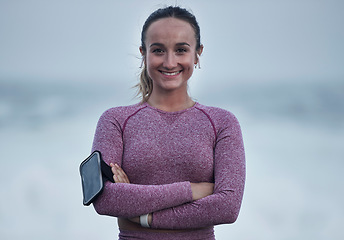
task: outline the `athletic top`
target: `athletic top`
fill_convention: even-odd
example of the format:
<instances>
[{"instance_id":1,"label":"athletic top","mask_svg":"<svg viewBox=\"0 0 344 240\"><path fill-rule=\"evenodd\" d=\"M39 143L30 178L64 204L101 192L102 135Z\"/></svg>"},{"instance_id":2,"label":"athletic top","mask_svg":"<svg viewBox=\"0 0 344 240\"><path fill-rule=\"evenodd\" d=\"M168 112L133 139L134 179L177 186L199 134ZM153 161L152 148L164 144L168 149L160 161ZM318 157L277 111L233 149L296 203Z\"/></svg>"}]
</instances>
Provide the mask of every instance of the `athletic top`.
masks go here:
<instances>
[{"instance_id":1,"label":"athletic top","mask_svg":"<svg viewBox=\"0 0 344 240\"><path fill-rule=\"evenodd\" d=\"M131 184L106 182L103 191L93 204L98 214L127 218L135 217L149 213L153 213L151 228L162 229L194 229L208 227L220 224L233 223L237 218L242 201L245 179L245 154L240 126L236 118L231 112L218 108L205 106L197 103L192 107L181 111L173 112L166 112L153 107L146 103L128 106L111 108L103 113L99 120L95 134L92 151L97 150L101 152L103 159L106 163L117 163L126 172ZM215 183L213 194L196 201L192 201L192 194L190 182L194 183L203 182L211 182Z\"/></svg>"}]
</instances>

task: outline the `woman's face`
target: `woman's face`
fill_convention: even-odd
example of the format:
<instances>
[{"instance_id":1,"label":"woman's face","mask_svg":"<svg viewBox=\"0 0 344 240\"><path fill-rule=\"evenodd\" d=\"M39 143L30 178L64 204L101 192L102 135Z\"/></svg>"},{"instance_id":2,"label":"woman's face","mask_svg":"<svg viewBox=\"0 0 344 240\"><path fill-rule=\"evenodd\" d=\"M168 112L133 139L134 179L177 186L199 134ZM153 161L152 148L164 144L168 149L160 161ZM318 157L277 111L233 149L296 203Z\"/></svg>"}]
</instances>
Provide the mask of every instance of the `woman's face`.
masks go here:
<instances>
[{"instance_id":1,"label":"woman's face","mask_svg":"<svg viewBox=\"0 0 344 240\"><path fill-rule=\"evenodd\" d=\"M188 22L178 19L170 17L161 19L152 23L147 30L145 43L146 49L146 53L144 53L140 47L140 52L144 55L145 63L147 68L148 74L153 81L153 91L160 91L187 90L187 82L193 72L194 66L197 62L196 44L195 33L193 28ZM201 54L202 49L197 53Z\"/></svg>"}]
</instances>

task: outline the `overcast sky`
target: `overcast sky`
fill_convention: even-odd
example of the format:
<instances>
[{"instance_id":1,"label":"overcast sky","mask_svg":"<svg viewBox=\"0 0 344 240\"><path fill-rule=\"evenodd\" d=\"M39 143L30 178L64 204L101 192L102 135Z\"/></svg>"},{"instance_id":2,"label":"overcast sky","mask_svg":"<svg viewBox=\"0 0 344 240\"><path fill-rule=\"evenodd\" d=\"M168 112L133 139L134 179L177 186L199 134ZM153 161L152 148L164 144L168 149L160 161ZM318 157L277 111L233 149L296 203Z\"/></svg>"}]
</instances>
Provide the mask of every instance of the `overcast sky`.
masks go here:
<instances>
[{"instance_id":1,"label":"overcast sky","mask_svg":"<svg viewBox=\"0 0 344 240\"><path fill-rule=\"evenodd\" d=\"M219 80L236 79L243 81L297 81L301 80L338 81L344 78L344 32L343 28L344 18L344 0L249 0L241 1L233 0L211 1L207 0L187 1L152 1L128 0L124 1L104 0L99 1L85 0L0 0L0 80L7 80L82 81L119 81L123 78L135 78L140 64L139 56L140 33L144 21L153 10L166 4L177 4L192 10L200 23L202 41L205 47L201 62L202 70L201 79L208 79L216 76Z\"/></svg>"}]
</instances>

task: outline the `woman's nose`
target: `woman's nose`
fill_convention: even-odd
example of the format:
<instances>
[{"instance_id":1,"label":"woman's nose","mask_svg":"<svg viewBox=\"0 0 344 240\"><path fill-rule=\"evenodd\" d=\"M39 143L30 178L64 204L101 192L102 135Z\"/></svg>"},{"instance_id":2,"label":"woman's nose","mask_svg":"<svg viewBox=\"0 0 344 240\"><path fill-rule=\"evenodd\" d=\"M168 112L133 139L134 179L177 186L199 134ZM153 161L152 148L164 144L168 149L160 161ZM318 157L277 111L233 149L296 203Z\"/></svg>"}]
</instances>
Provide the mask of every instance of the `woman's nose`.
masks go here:
<instances>
[{"instance_id":1,"label":"woman's nose","mask_svg":"<svg viewBox=\"0 0 344 240\"><path fill-rule=\"evenodd\" d=\"M167 53L169 54L166 54L163 64L163 68L164 67L167 69L172 69L176 67L177 65L177 60L175 55L171 53Z\"/></svg>"}]
</instances>

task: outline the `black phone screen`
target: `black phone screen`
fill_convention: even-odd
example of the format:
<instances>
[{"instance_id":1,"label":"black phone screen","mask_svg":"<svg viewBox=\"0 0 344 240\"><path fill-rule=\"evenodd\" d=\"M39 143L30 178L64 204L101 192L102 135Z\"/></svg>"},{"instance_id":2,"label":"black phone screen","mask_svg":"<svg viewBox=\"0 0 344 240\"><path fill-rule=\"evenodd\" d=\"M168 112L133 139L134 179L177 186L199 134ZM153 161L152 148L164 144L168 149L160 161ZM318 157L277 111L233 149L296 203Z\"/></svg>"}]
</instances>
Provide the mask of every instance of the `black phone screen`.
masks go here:
<instances>
[{"instance_id":1,"label":"black phone screen","mask_svg":"<svg viewBox=\"0 0 344 240\"><path fill-rule=\"evenodd\" d=\"M101 157L99 152L93 152L88 158L81 163L80 168L80 172L82 181L83 197L83 204L85 205L89 205L96 196L101 192L103 188L103 184L101 168Z\"/></svg>"}]
</instances>

